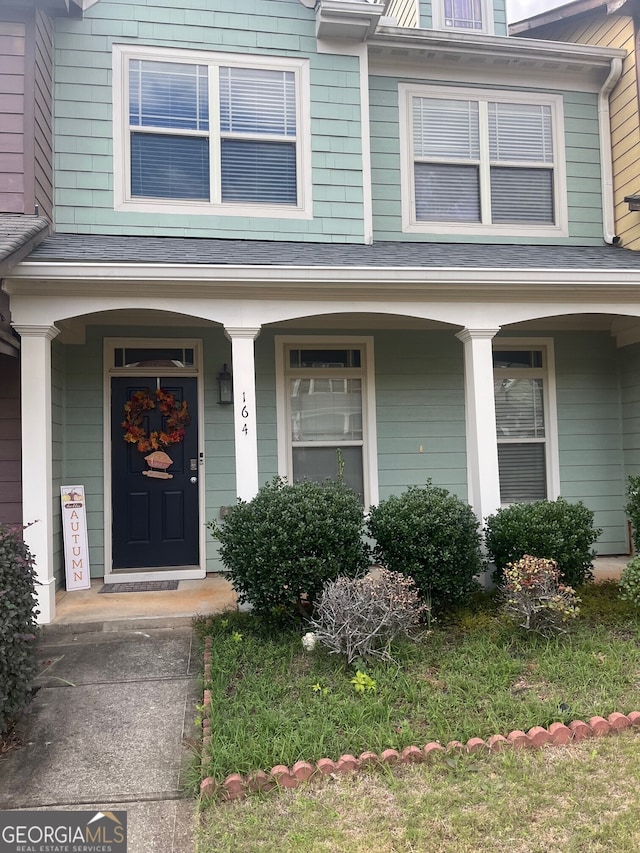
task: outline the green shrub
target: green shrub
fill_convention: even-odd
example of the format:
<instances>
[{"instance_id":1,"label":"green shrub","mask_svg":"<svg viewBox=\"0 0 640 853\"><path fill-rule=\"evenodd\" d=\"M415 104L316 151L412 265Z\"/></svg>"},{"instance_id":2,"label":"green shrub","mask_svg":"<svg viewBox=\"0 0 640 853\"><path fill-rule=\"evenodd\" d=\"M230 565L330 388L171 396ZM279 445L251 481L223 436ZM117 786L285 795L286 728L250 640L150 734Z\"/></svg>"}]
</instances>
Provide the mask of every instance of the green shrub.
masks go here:
<instances>
[{"instance_id":1,"label":"green shrub","mask_svg":"<svg viewBox=\"0 0 640 853\"><path fill-rule=\"evenodd\" d=\"M619 595L621 599L631 602L636 606L640 607L640 557L637 556L630 560L622 573L619 583Z\"/></svg>"},{"instance_id":2,"label":"green shrub","mask_svg":"<svg viewBox=\"0 0 640 853\"><path fill-rule=\"evenodd\" d=\"M625 509L631 521L633 541L636 552L640 552L640 476L628 476L627 501Z\"/></svg>"},{"instance_id":3,"label":"green shrub","mask_svg":"<svg viewBox=\"0 0 640 853\"><path fill-rule=\"evenodd\" d=\"M363 511L357 495L341 482L328 481L320 483L306 481L289 485L278 477L260 489L256 497L249 502L240 501L231 508L223 524L209 523L213 534L220 542L220 554L241 603L250 603L260 615L273 615L280 609L287 612L296 606L302 608L304 599L310 606L327 582L341 575L354 576L368 567L369 551L363 540Z\"/></svg>"},{"instance_id":4,"label":"green shrub","mask_svg":"<svg viewBox=\"0 0 640 853\"><path fill-rule=\"evenodd\" d=\"M593 578L592 563L595 554L591 547L602 531L593 527L593 513L582 502L570 503L559 497L556 501L541 501L525 504L516 504L502 509L488 518L486 524L485 539L488 551L496 566L494 578L499 583L505 566L521 559L525 554L555 560L562 578L569 586L576 587Z\"/></svg>"},{"instance_id":5,"label":"green shrub","mask_svg":"<svg viewBox=\"0 0 640 853\"><path fill-rule=\"evenodd\" d=\"M524 554L522 559L507 565L504 570L501 588L505 612L527 631L532 631L548 637L564 631L569 621L576 618L579 613L579 601L572 587L560 583L558 566L554 560Z\"/></svg>"},{"instance_id":6,"label":"green shrub","mask_svg":"<svg viewBox=\"0 0 640 853\"><path fill-rule=\"evenodd\" d=\"M33 559L21 535L21 530L0 525L0 733L7 731L29 702L31 694L31 683L36 671L35 643L37 626L35 620L35 571L33 567Z\"/></svg>"},{"instance_id":7,"label":"green shrub","mask_svg":"<svg viewBox=\"0 0 640 853\"><path fill-rule=\"evenodd\" d=\"M436 612L442 608L467 601L477 588L475 577L482 569L480 550L479 524L470 506L445 490L429 483L425 488L412 487L399 496L392 496L371 509L369 521L369 533L376 541L374 557L389 569L413 577L423 597Z\"/></svg>"}]
</instances>

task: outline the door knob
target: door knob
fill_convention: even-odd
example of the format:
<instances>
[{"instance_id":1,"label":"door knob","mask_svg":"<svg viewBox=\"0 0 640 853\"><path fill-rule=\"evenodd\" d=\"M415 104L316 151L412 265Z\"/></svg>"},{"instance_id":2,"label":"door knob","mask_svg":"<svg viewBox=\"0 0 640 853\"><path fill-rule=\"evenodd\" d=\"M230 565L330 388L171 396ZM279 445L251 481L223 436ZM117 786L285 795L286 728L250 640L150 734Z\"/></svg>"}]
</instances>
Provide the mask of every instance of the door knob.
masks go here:
<instances>
[{"instance_id":1,"label":"door knob","mask_svg":"<svg viewBox=\"0 0 640 853\"><path fill-rule=\"evenodd\" d=\"M197 477L193 476L190 479L190 483L194 484L197 483Z\"/></svg>"}]
</instances>

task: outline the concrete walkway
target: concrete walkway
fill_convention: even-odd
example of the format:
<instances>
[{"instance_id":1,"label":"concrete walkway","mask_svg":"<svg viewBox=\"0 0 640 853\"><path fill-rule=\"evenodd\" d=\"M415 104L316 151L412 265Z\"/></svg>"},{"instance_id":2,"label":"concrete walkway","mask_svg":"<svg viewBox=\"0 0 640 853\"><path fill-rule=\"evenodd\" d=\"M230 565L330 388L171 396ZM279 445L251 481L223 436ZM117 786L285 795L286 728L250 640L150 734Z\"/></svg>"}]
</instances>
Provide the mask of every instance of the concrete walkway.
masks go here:
<instances>
[{"instance_id":1,"label":"concrete walkway","mask_svg":"<svg viewBox=\"0 0 640 853\"><path fill-rule=\"evenodd\" d=\"M190 747L196 744L195 705L201 700L196 678L199 662L191 626L77 633L67 631L45 633L38 650L42 671L35 684L39 689L21 725L25 746L0 757L0 809L36 808L128 811L128 853L192 853L195 800L183 798L190 757Z\"/></svg>"}]
</instances>

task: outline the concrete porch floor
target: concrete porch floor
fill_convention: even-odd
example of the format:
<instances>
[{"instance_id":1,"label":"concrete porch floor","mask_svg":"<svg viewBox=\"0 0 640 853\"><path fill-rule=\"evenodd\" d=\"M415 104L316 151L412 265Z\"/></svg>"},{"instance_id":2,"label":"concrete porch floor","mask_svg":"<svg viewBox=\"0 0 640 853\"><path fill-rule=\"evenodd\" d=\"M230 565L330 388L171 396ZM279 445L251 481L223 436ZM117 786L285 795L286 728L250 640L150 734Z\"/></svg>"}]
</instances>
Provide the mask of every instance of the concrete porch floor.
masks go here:
<instances>
[{"instance_id":1,"label":"concrete porch floor","mask_svg":"<svg viewBox=\"0 0 640 853\"><path fill-rule=\"evenodd\" d=\"M56 617L50 625L44 626L44 633L61 633L168 627L177 627L190 624L194 616L220 612L237 607L236 596L229 581L221 574L208 574L204 580L180 581L178 590L172 591L98 594L103 584L103 579L93 579L90 590L68 592L60 589L56 595ZM598 557L594 562L595 581L618 580L630 556Z\"/></svg>"},{"instance_id":2,"label":"concrete porch floor","mask_svg":"<svg viewBox=\"0 0 640 853\"><path fill-rule=\"evenodd\" d=\"M56 617L50 625L43 626L45 634L57 633L97 631L111 631L189 625L195 616L220 612L237 607L236 596L229 581L222 574L207 574L206 579L181 581L177 590L153 592L135 592L98 594L103 585L102 578L92 578L91 589L69 592L63 589L56 592Z\"/></svg>"}]
</instances>

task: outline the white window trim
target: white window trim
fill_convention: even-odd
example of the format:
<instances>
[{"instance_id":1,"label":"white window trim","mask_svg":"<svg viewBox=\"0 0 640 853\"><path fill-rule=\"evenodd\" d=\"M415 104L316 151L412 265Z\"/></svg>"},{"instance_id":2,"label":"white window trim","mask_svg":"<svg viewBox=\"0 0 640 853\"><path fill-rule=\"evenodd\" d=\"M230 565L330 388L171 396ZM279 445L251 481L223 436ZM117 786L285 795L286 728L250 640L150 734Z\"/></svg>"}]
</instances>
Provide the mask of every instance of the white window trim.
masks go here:
<instances>
[{"instance_id":1,"label":"white window trim","mask_svg":"<svg viewBox=\"0 0 640 853\"><path fill-rule=\"evenodd\" d=\"M373 336L360 336L276 335L275 340L276 395L278 463L278 474L291 482L292 468L292 446L289 433L290 417L290 407L287 389L288 367L286 356L290 346L305 348L320 346L342 348L361 348L364 365L356 370L344 369L345 379L357 372L362 378L363 455L364 507L367 512L370 506L379 504L375 386L374 341ZM317 370L319 379L330 371L333 375L336 371ZM354 442L344 442L345 446ZM312 446L321 446L320 442Z\"/></svg>"},{"instance_id":2,"label":"white window trim","mask_svg":"<svg viewBox=\"0 0 640 853\"><path fill-rule=\"evenodd\" d=\"M204 413L203 348L202 339L162 338L114 338L106 337L103 342L103 363L104 367L103 388L103 416L104 502L104 583L163 580L178 580L201 579L206 576L206 497ZM112 512L111 463L111 376L157 376L159 372L166 376L196 376L198 399L198 457L200 461L198 473L199 523L199 546L200 564L198 568L180 569L163 568L156 571L147 569L113 570L112 526L113 522ZM114 367L114 351L119 348L138 347L160 348L169 346L194 349L194 365L186 367L152 368Z\"/></svg>"},{"instance_id":3,"label":"white window trim","mask_svg":"<svg viewBox=\"0 0 640 853\"><path fill-rule=\"evenodd\" d=\"M527 92L426 85L399 83L400 155L402 198L402 227L404 233L537 237L569 237L567 199L563 99L561 95L547 94L538 94ZM507 224L494 224L420 221L416 219L413 144L413 118L412 101L414 97L425 97L547 105L551 107L553 140L555 159L553 170L553 188L556 225ZM480 183L481 200L490 198L490 187L488 183Z\"/></svg>"},{"instance_id":4,"label":"white window trim","mask_svg":"<svg viewBox=\"0 0 640 853\"><path fill-rule=\"evenodd\" d=\"M481 29L475 29L463 27L450 27L445 25L444 0L433 0L432 5L432 25L434 29L446 32L467 33L470 35L481 34L485 34L494 35L494 29L493 5L486 0L481 0L482 4L482 17L483 25Z\"/></svg>"},{"instance_id":5,"label":"white window trim","mask_svg":"<svg viewBox=\"0 0 640 853\"><path fill-rule=\"evenodd\" d=\"M215 215L296 219L312 219L312 208L310 93L309 60L271 56L256 56L227 53L173 49L150 46L113 44L113 129L114 209L122 211L195 215ZM205 65L209 66L210 129L207 134L211 141L210 155L211 173L211 199L218 199L220 194L219 170L217 166L220 135L218 127L218 87L212 84L213 70L221 66L263 69L274 69L293 72L296 78L297 125L296 142L298 205L255 204L214 201L199 201L175 199L148 199L132 198L130 190L130 138L128 102L129 80L129 62L136 59Z\"/></svg>"},{"instance_id":6,"label":"white window trim","mask_svg":"<svg viewBox=\"0 0 640 853\"><path fill-rule=\"evenodd\" d=\"M541 369L516 369L512 372L524 377L529 376L541 370L543 378L543 397L545 413L545 455L547 486L547 500L556 500L560 495L560 475L557 408L554 343L553 338L507 338L500 336L493 339L493 351L516 350L541 350L543 364Z\"/></svg>"}]
</instances>

